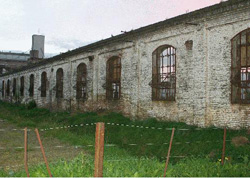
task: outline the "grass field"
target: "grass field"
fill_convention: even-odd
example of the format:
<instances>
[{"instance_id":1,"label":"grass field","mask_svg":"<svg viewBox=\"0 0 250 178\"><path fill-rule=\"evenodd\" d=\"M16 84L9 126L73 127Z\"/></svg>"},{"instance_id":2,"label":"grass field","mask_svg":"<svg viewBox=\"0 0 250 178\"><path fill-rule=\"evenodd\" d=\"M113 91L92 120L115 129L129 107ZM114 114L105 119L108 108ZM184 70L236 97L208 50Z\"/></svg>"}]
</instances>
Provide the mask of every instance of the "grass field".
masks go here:
<instances>
[{"instance_id":1,"label":"grass field","mask_svg":"<svg viewBox=\"0 0 250 178\"><path fill-rule=\"evenodd\" d=\"M24 144L24 132L22 129L18 129L15 125L9 122L4 122L0 119L0 167L11 167L12 171L16 171L21 168L23 169L24 152L23 148ZM54 161L62 157L66 160L71 160L75 156L76 156L83 151L83 148L75 149L75 147L71 145L66 143L62 143L60 140L53 137L44 137L42 132L40 132L41 137L46 150L46 154L49 162ZM39 143L36 136L36 135L33 129L32 131L28 132L28 149L29 165L35 165L43 162L43 158L40 149ZM62 148L54 145L59 145L67 148L66 152L64 148ZM18 130L12 130L16 128Z\"/></svg>"},{"instance_id":2,"label":"grass field","mask_svg":"<svg viewBox=\"0 0 250 178\"><path fill-rule=\"evenodd\" d=\"M64 126L85 124L99 122L105 122L105 138L104 167L104 176L163 176L166 156L171 133L171 131L164 128L176 128L173 145L171 152L170 164L166 176L250 176L250 147L249 142L241 146L231 140L241 136L250 140L250 135L247 130L228 130L227 135L226 155L227 159L224 166L220 165L221 152L222 148L223 129L208 128L199 130L193 126L189 126L183 123L165 122L159 122L154 119L149 119L142 121L133 121L117 113L98 114L96 113L78 113L72 114L65 112L50 112L45 109L33 108L29 106L11 104L0 102L0 118L12 123L21 128L27 127L33 129L36 127L40 129L53 128ZM95 125L85 126L81 127L72 127L65 129L49 129L41 134L46 138L55 138L66 144L77 146L85 146L83 152L74 157L69 161L63 157L50 165L53 176L93 176L94 162L94 147L89 147L85 145L94 145L95 131ZM47 176L45 165L34 165L29 165L31 176ZM9 169L0 169L0 176L26 176L25 171L21 169L16 171ZM115 123L114 125L107 123Z\"/></svg>"}]
</instances>

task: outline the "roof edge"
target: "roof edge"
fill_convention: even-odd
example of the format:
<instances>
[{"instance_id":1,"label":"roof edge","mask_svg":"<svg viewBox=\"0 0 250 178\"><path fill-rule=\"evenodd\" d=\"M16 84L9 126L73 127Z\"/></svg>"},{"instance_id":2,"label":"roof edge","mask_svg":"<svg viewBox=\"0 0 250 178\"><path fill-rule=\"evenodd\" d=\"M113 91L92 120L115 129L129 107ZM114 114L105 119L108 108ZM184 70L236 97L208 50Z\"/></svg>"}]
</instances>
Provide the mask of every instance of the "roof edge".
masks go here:
<instances>
[{"instance_id":1,"label":"roof edge","mask_svg":"<svg viewBox=\"0 0 250 178\"><path fill-rule=\"evenodd\" d=\"M150 32L150 31L158 29L163 26L180 24L184 21L188 19L200 18L204 17L209 14L210 15L214 15L223 13L227 11L228 11L227 7L231 7L230 11L231 10L237 8L232 6L238 5L242 3L246 3L250 4L250 0L227 0L229 1L221 2L219 3L214 5L203 8L184 14L165 20L136 29L131 31L98 41L75 49L70 51L68 51L44 60L40 62L26 66L8 73L7 73L0 75L1 76L5 76L19 72L36 67L54 62L58 60L60 60L66 57L74 55L91 50L96 49L105 45L105 44L109 44L120 41L135 35L138 33ZM220 9L220 11L216 10Z\"/></svg>"}]
</instances>

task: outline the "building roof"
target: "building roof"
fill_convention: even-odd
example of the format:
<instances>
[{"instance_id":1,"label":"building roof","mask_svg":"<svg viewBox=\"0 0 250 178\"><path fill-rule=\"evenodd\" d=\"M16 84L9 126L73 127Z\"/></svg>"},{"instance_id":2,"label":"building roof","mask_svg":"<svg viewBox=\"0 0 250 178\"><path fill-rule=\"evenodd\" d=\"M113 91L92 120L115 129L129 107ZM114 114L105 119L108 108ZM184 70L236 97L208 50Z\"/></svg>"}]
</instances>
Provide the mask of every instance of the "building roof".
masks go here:
<instances>
[{"instance_id":1,"label":"building roof","mask_svg":"<svg viewBox=\"0 0 250 178\"><path fill-rule=\"evenodd\" d=\"M23 53L11 52L1 52L0 50L0 54L7 55L15 55L26 56L30 56L30 54Z\"/></svg>"},{"instance_id":2,"label":"building roof","mask_svg":"<svg viewBox=\"0 0 250 178\"><path fill-rule=\"evenodd\" d=\"M81 47L75 49L55 56L34 64L31 64L21 68L9 73L3 74L2 76L22 71L54 62L55 61L61 60L66 57L78 54L84 52L90 52L95 49L105 46L105 45L117 42L124 41L128 41L139 34L144 34L150 32L155 31L164 27L166 27L180 24L185 22L188 20L192 20L197 18L208 17L225 12L231 11L239 8L239 5L243 4L245 4L240 7L244 7L244 5L248 5L250 4L250 0L228 0L228 1L217 4L207 7L188 13L181 15L162 21L146 26L121 34L102 40L96 42L85 46Z\"/></svg>"},{"instance_id":3,"label":"building roof","mask_svg":"<svg viewBox=\"0 0 250 178\"><path fill-rule=\"evenodd\" d=\"M3 60L6 61L14 61L27 62L27 61L30 57L30 55L28 54L23 53L9 52L0 52L0 60L3 61Z\"/></svg>"}]
</instances>

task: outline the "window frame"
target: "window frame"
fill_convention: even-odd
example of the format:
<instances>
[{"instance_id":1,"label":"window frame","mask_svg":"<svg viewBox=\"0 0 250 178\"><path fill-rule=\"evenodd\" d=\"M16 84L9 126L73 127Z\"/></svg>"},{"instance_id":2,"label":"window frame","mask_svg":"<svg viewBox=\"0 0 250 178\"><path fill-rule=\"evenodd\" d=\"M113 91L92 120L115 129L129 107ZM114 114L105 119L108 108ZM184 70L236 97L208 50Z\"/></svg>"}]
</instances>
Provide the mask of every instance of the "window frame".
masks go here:
<instances>
[{"instance_id":1,"label":"window frame","mask_svg":"<svg viewBox=\"0 0 250 178\"><path fill-rule=\"evenodd\" d=\"M31 74L29 78L29 84L30 82L29 89L29 96L32 97L34 96L34 74Z\"/></svg>"},{"instance_id":2,"label":"window frame","mask_svg":"<svg viewBox=\"0 0 250 178\"><path fill-rule=\"evenodd\" d=\"M10 78L9 80L8 78L7 82L6 86L7 84L6 89L6 96L8 96L9 98L10 94L10 84L11 86L10 82Z\"/></svg>"},{"instance_id":3,"label":"window frame","mask_svg":"<svg viewBox=\"0 0 250 178\"><path fill-rule=\"evenodd\" d=\"M60 69L57 69L56 74L56 98L63 98L63 93L64 77L64 73L62 68L58 68Z\"/></svg>"},{"instance_id":4,"label":"window frame","mask_svg":"<svg viewBox=\"0 0 250 178\"><path fill-rule=\"evenodd\" d=\"M84 63L80 63L77 67L76 84L76 99L79 100L86 100L87 98L87 91L88 93L87 88L87 65ZM83 92L84 90L85 88L85 93Z\"/></svg>"},{"instance_id":5,"label":"window frame","mask_svg":"<svg viewBox=\"0 0 250 178\"><path fill-rule=\"evenodd\" d=\"M162 45L158 47L153 51L152 56L152 80L150 84L152 88L152 94L151 92L152 101L167 101L171 102L172 101L176 101L176 65L177 57L176 53L177 49L174 46L166 44L167 45ZM163 55L164 51L167 51L167 57L169 54L170 58L167 58L167 61L165 67L164 64L164 59L165 55ZM165 97L163 98L162 94L163 94L162 90L165 90ZM161 82L162 78L164 81L166 79L171 81L169 81ZM164 68L167 68L167 72L163 72ZM171 66L171 60L173 60L173 64ZM165 79L164 75L166 75ZM174 81L170 80L174 79Z\"/></svg>"},{"instance_id":6,"label":"window frame","mask_svg":"<svg viewBox=\"0 0 250 178\"><path fill-rule=\"evenodd\" d=\"M121 96L121 72L122 68L121 59L119 56L113 56L108 59L106 63L106 99L109 100L120 100ZM114 86L115 88L115 93L114 90ZM118 91L117 89L118 87ZM116 93L118 94L115 94Z\"/></svg>"},{"instance_id":7,"label":"window frame","mask_svg":"<svg viewBox=\"0 0 250 178\"><path fill-rule=\"evenodd\" d=\"M4 98L5 94L5 81L3 79L2 84L2 98Z\"/></svg>"},{"instance_id":8,"label":"window frame","mask_svg":"<svg viewBox=\"0 0 250 178\"><path fill-rule=\"evenodd\" d=\"M231 103L234 104L250 104L250 97L246 99L242 98L243 94L242 95L242 90L246 89L244 90L250 91L250 80L248 79L250 75L250 63L248 63L248 59L250 62L250 50L247 49L250 49L250 28L248 28L244 30L235 35L231 40L231 74L230 78L231 84ZM246 49L245 54L246 60L245 62L246 66L242 65L242 47L244 47L244 45ZM242 35L244 35L244 32L246 37L245 46L242 42ZM246 74L246 80L242 80L242 74ZM242 87L242 83L245 83L246 87ZM246 72L242 72L243 69L244 71L244 67ZM234 45L236 45L236 48L234 48ZM237 39L238 41L239 39L239 45L238 43ZM238 60L236 59L239 58Z\"/></svg>"},{"instance_id":9,"label":"window frame","mask_svg":"<svg viewBox=\"0 0 250 178\"><path fill-rule=\"evenodd\" d=\"M12 88L13 86L12 91L14 97L17 93L16 94L17 89L16 91L17 87L17 82L16 78L13 78L13 83Z\"/></svg>"},{"instance_id":10,"label":"window frame","mask_svg":"<svg viewBox=\"0 0 250 178\"><path fill-rule=\"evenodd\" d=\"M20 76L20 96L24 96L25 84L25 80L23 75L21 78Z\"/></svg>"},{"instance_id":11,"label":"window frame","mask_svg":"<svg viewBox=\"0 0 250 178\"><path fill-rule=\"evenodd\" d=\"M47 72L43 71L41 75L41 97L46 97L47 95Z\"/></svg>"}]
</instances>

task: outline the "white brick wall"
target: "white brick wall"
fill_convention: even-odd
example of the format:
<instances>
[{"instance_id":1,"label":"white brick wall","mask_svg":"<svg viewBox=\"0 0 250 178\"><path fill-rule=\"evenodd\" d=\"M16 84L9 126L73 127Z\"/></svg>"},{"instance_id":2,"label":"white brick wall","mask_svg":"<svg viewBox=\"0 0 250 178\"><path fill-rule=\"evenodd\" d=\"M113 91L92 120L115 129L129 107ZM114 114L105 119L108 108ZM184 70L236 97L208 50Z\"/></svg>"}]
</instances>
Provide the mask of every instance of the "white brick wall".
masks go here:
<instances>
[{"instance_id":1,"label":"white brick wall","mask_svg":"<svg viewBox=\"0 0 250 178\"><path fill-rule=\"evenodd\" d=\"M131 42L126 42L114 43L95 50L91 52L85 52L42 66L6 76L0 77L0 86L3 79L7 84L7 79L12 79L16 76L18 85L20 85L20 77L25 75L25 97L21 98L23 103L30 101L28 90L29 86L29 78L30 74L35 74L35 89L33 98L40 107L45 107L55 110L61 109L66 110L97 111L101 109L106 109L121 112L131 117L140 118L154 117L160 120L171 121L181 121L203 127L214 125L220 127L241 128L250 126L250 109L249 105L245 105L231 104L230 99L231 86L230 82L231 68L231 39L238 33L250 27L250 7L245 7L245 9L234 11L228 11L219 15L203 18L191 19L187 22L197 23L197 25L183 24L165 28L134 37ZM175 47L177 56L176 63L176 101L152 101L151 96L151 88L149 84L152 79L152 53L158 47L167 44ZM121 97L120 101L110 102L106 100L106 91L104 87L106 80L106 61L113 56L120 56L122 65L121 80ZM87 64L88 78L88 100L84 102L80 102L76 101L76 72L77 66L81 63ZM60 102L55 96L56 70L62 68L64 72L64 97ZM46 98L40 98L40 92L38 89L41 85L41 73L46 70L49 83ZM186 50L185 42L189 40L193 40L193 46L192 50ZM0 95L1 100L13 100L13 97L4 98ZM89 61L88 56L94 55L94 61Z\"/></svg>"}]
</instances>

